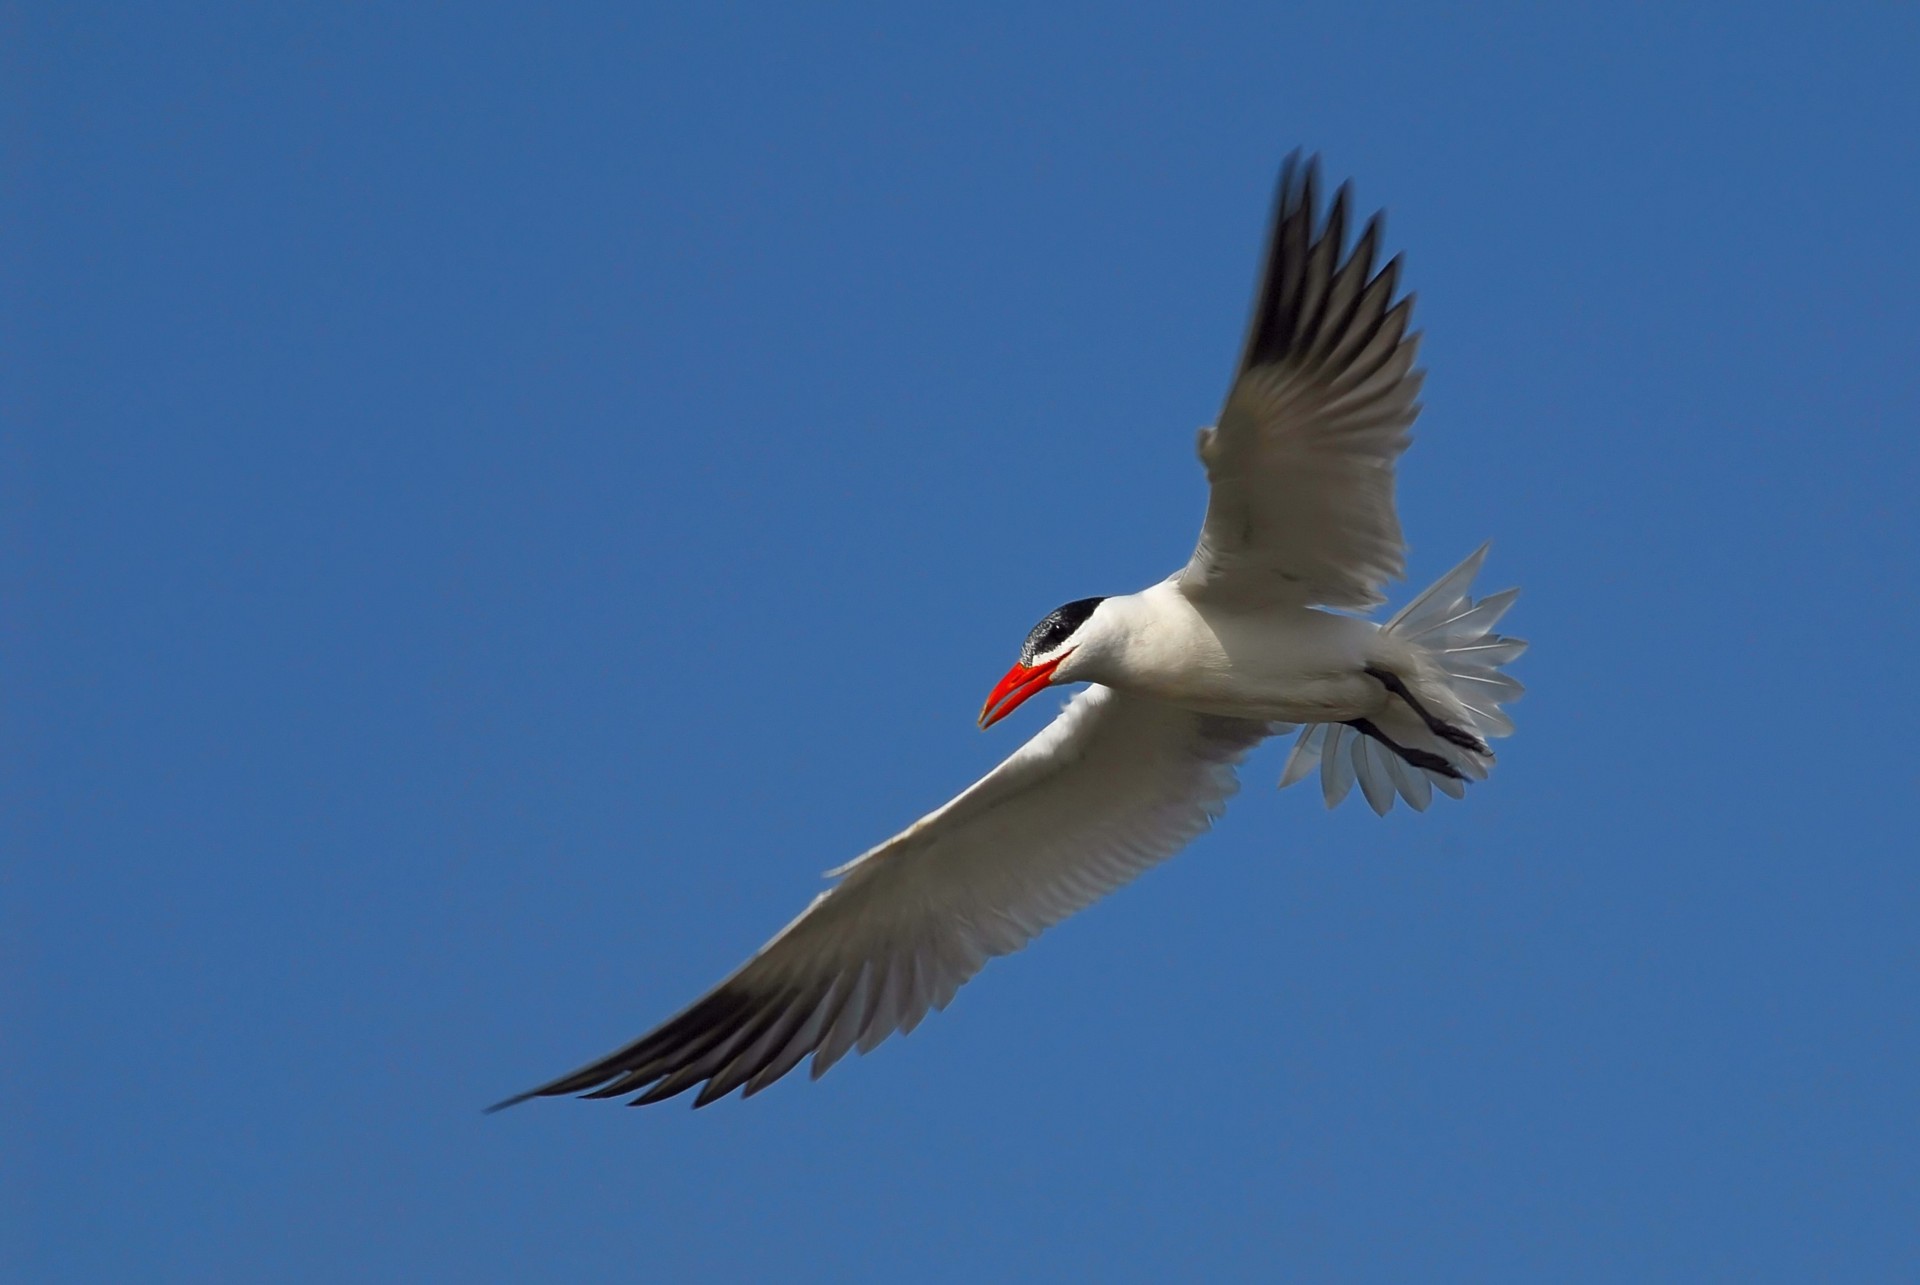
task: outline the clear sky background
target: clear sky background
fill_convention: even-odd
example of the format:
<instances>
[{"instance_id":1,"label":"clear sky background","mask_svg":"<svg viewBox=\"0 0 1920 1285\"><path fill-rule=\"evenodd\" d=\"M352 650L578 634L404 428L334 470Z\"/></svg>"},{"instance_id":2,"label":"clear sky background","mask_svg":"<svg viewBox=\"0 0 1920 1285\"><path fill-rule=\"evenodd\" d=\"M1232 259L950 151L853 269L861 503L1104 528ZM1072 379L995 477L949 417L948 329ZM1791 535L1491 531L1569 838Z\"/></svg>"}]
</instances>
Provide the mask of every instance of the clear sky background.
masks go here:
<instances>
[{"instance_id":1,"label":"clear sky background","mask_svg":"<svg viewBox=\"0 0 1920 1285\"><path fill-rule=\"evenodd\" d=\"M1920 516L1920 13L1911 6L1479 8L1259 4L1167 9L969 5L915 18L895 7L7 6L4 27L4 720L5 1272L18 1281L1913 1279L1920 1274ZM982 975L947 1012L868 1057L705 1110L543 1101L487 1118L479 1108L636 1036L730 969L818 890L818 875L950 797L1051 715L1045 698L983 736L972 717L1034 620L1065 599L1135 589L1184 562L1205 500L1191 437L1215 413L1238 344L1274 171L1294 145L1319 149L1406 254L1431 378L1400 486L1415 588L1491 537L1486 589L1522 585L1519 729L1491 782L1419 816L1273 791L1282 749L1260 752L1226 821L1184 855Z\"/></svg>"}]
</instances>

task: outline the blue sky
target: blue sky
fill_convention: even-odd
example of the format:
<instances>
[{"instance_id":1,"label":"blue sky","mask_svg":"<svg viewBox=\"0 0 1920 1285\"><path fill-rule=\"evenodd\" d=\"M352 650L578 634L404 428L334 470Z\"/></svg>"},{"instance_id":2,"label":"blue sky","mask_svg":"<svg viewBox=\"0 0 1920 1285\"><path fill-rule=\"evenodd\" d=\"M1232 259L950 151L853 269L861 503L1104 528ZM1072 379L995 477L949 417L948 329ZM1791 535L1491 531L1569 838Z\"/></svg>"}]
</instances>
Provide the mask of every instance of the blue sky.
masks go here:
<instances>
[{"instance_id":1,"label":"blue sky","mask_svg":"<svg viewBox=\"0 0 1920 1285\"><path fill-rule=\"evenodd\" d=\"M1911 8L1511 7L1443 17L1428 6L826 8L109 6L7 7L3 390L4 761L5 1251L19 1280L413 1281L858 1279L1889 1280L1920 1276L1920 862L1915 845L1920 263L1920 18ZM1214 414L1238 343L1273 172L1301 144L1383 207L1426 333L1427 408L1400 476L1415 588L1491 537L1486 587L1520 584L1526 699L1494 780L1419 817L1274 791L1280 747L1256 755L1228 818L1185 855L987 972L907 1040L708 1111L545 1101L486 1118L478 1108L635 1036L727 971L816 892L819 875L950 796L1042 723L1046 699L982 736L972 717L1034 620L1065 599L1137 588L1184 561L1205 499L1191 435Z\"/></svg>"}]
</instances>

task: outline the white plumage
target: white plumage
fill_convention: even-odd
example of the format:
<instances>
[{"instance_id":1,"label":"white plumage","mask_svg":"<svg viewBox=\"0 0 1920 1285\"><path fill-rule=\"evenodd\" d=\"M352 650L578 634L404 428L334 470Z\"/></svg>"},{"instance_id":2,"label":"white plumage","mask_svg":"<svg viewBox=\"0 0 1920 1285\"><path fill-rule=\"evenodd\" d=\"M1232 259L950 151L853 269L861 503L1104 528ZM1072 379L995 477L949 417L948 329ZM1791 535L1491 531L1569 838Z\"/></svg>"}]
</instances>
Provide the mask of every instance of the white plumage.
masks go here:
<instances>
[{"instance_id":1,"label":"white plumage","mask_svg":"<svg viewBox=\"0 0 1920 1285\"><path fill-rule=\"evenodd\" d=\"M1469 596L1485 547L1382 625L1321 608L1371 609L1404 567L1404 545L1394 507L1394 468L1418 409L1410 297L1394 300L1398 260L1374 274L1378 215L1343 256L1349 194L1344 186L1318 223L1315 165L1288 158L1241 363L1219 420L1198 442L1212 490L1200 541L1185 569L1137 594L1069 603L1040 622L981 716L987 725L1047 685L1089 682L1054 721L964 794L832 874L839 880L728 979L648 1035L583 1068L500 1104L571 1092L652 1102L701 1085L697 1106L740 1088L754 1094L811 1055L816 1077L855 1047L865 1051L944 1005L983 966L1180 850L1218 817L1236 788L1236 766L1265 737L1304 723L1280 782L1289 785L1319 770L1330 807L1358 784L1372 808L1384 814L1397 796L1423 810L1436 787L1456 798L1493 763L1484 739L1513 731L1500 705L1520 695L1520 685L1500 671L1526 644L1491 632L1515 595Z\"/></svg>"}]
</instances>

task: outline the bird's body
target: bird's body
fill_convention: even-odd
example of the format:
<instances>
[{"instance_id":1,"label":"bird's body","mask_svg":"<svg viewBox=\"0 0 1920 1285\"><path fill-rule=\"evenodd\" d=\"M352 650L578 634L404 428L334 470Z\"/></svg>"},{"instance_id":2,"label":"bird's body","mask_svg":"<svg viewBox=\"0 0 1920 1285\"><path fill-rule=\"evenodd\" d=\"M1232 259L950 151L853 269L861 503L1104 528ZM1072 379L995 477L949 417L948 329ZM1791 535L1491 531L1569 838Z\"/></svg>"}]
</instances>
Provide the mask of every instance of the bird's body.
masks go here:
<instances>
[{"instance_id":1,"label":"bird's body","mask_svg":"<svg viewBox=\"0 0 1920 1285\"><path fill-rule=\"evenodd\" d=\"M1112 623L1111 631L1097 632L1079 644L1065 681L1089 681L1198 712L1284 723L1344 722L1381 713L1391 697L1364 670L1374 664L1399 670L1419 667L1417 655L1368 620L1289 604L1241 604L1195 601L1171 578L1138 593L1104 599L1090 624Z\"/></svg>"},{"instance_id":2,"label":"bird's body","mask_svg":"<svg viewBox=\"0 0 1920 1285\"><path fill-rule=\"evenodd\" d=\"M945 1004L979 968L1184 847L1220 815L1245 755L1269 735L1303 727L1280 778L1284 787L1318 770L1329 807L1357 785L1381 814L1398 798L1422 810L1436 788L1457 798L1494 763L1486 739L1513 731L1500 705L1522 691L1502 670L1526 645L1492 632L1515 591L1474 600L1469 593L1484 547L1382 624L1360 618L1404 570L1404 544L1394 506L1395 465L1419 408L1410 297L1395 299L1398 259L1374 272L1379 216L1346 248L1347 189L1319 220L1315 168L1290 159L1282 174L1272 231L1240 363L1218 422L1197 443L1212 490L1198 546L1180 572L1137 593L1069 602L1037 624L980 715L986 727L1047 686L1087 683L1056 719L960 796L830 875L839 881L733 974L669 1022L608 1056L511 1100L570 1093L652 1102L699 1086L698 1106L740 1088L756 1093L811 1055L816 1077L856 1046L865 1051Z\"/></svg>"}]
</instances>

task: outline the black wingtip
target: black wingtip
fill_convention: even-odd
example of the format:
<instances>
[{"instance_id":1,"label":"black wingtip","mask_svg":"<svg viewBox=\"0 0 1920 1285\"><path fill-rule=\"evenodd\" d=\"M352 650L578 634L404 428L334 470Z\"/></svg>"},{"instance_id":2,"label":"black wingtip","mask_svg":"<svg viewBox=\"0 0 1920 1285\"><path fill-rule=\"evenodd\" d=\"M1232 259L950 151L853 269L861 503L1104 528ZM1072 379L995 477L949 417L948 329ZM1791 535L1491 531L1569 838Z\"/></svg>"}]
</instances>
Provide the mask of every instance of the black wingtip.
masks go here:
<instances>
[{"instance_id":1,"label":"black wingtip","mask_svg":"<svg viewBox=\"0 0 1920 1285\"><path fill-rule=\"evenodd\" d=\"M1321 156L1317 153L1309 153L1300 147L1295 147L1283 159L1275 189L1274 212L1276 223L1304 206L1311 208L1315 203L1321 180Z\"/></svg>"},{"instance_id":2,"label":"black wingtip","mask_svg":"<svg viewBox=\"0 0 1920 1285\"><path fill-rule=\"evenodd\" d=\"M1284 208L1287 196L1292 186L1293 177L1303 158L1303 149L1297 146L1283 156L1276 188L1276 192L1279 205Z\"/></svg>"},{"instance_id":3,"label":"black wingtip","mask_svg":"<svg viewBox=\"0 0 1920 1285\"><path fill-rule=\"evenodd\" d=\"M492 1115L541 1095L541 1090L536 1089L523 1092L492 1104L483 1109L483 1115Z\"/></svg>"}]
</instances>

